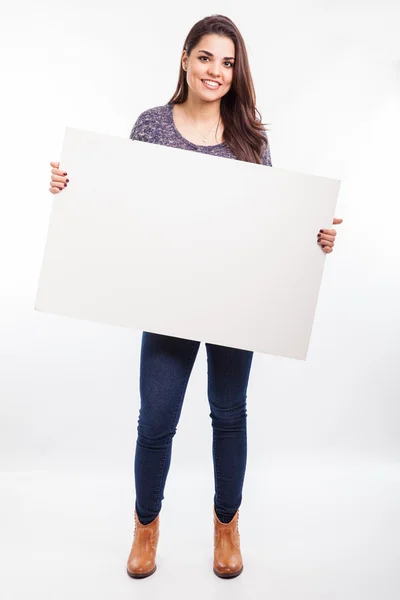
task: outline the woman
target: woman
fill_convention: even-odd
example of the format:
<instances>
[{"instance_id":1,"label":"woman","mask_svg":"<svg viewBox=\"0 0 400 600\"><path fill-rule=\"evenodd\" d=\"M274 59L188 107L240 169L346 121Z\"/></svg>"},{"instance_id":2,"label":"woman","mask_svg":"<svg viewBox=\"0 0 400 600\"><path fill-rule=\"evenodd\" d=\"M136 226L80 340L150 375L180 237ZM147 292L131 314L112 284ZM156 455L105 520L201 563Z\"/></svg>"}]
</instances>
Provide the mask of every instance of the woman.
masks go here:
<instances>
[{"instance_id":1,"label":"woman","mask_svg":"<svg viewBox=\"0 0 400 600\"><path fill-rule=\"evenodd\" d=\"M131 132L131 139L170 146L271 166L268 138L255 105L255 94L244 41L237 28L229 18L215 14L196 23L187 36L182 53L178 86L168 104L147 110L140 115ZM159 535L159 517L167 475L170 467L172 441L180 416L185 393L200 343L196 341L143 332L140 368L140 406L134 468L136 495L134 515L135 523L134 539L127 563L127 572L131 577L144 578L156 571L156 553ZM238 576L243 569L238 528L239 507L241 503L247 452L246 421L246 397L253 352L206 343L208 366L208 395L213 432L213 454L215 487L213 516L214 520L214 574L225 578ZM59 163L52 163L51 193L59 193L67 184L66 173L58 169ZM332 252L336 231L321 230L317 240L325 252ZM212 185L205 173L202 182L205 188Z\"/></svg>"}]
</instances>

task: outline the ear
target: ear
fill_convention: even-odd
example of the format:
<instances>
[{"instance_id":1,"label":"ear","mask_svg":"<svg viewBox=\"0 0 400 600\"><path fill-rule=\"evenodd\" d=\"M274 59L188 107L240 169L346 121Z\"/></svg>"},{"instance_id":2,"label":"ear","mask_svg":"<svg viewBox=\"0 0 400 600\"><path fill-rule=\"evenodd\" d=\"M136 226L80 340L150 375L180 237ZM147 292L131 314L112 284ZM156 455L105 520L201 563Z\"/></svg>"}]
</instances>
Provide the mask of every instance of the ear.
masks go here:
<instances>
[{"instance_id":1,"label":"ear","mask_svg":"<svg viewBox=\"0 0 400 600\"><path fill-rule=\"evenodd\" d=\"M187 64L188 58L185 50L184 49L182 56L182 67L186 72L187 70Z\"/></svg>"}]
</instances>

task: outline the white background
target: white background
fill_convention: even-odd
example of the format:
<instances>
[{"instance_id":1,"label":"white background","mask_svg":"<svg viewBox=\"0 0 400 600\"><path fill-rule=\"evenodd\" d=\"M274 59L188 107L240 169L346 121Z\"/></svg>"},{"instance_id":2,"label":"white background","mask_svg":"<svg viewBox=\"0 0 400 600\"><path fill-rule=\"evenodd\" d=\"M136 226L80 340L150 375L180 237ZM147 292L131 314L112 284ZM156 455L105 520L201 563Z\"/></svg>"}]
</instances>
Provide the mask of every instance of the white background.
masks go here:
<instances>
[{"instance_id":1,"label":"white background","mask_svg":"<svg viewBox=\"0 0 400 600\"><path fill-rule=\"evenodd\" d=\"M399 340L400 334L400 254L397 229L399 213L400 58L398 2L279 2L146 3L141 7L125 0L2 4L0 11L1 76L0 279L0 378L1 564L0 593L5 599L71 597L130 598L140 584L143 597L187 595L197 599L209 595L232 598L253 597L395 600L400 593L400 480ZM226 14L237 24L246 42L263 122L268 124L273 166L342 179L336 216L343 218L333 253L327 257L307 362L255 354L248 391L248 462L240 522L245 571L237 580L221 581L212 574L212 518L213 480L205 346L201 346L190 381L176 438L163 504L157 574L138 583L123 572L131 542L134 498L133 463L139 402L138 376L141 333L34 312L34 302L52 203L49 160L58 161L65 125L126 137L141 111L166 103L175 90L183 41L195 21L215 13ZM134 175L125 172L127 187Z\"/></svg>"}]
</instances>

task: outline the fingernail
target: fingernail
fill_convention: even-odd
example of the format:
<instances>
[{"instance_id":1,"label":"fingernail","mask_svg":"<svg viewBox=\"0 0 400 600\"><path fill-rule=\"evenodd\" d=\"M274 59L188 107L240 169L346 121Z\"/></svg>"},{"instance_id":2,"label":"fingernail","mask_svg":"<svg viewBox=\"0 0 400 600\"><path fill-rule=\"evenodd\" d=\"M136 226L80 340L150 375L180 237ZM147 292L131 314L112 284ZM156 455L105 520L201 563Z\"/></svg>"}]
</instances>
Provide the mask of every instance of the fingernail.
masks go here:
<instances>
[{"instance_id":1,"label":"fingernail","mask_svg":"<svg viewBox=\"0 0 400 600\"><path fill-rule=\"evenodd\" d=\"M320 232L323 233L323 230L321 228Z\"/></svg>"},{"instance_id":2,"label":"fingernail","mask_svg":"<svg viewBox=\"0 0 400 600\"><path fill-rule=\"evenodd\" d=\"M69 179L66 179L66 182L69 182Z\"/></svg>"},{"instance_id":3,"label":"fingernail","mask_svg":"<svg viewBox=\"0 0 400 600\"><path fill-rule=\"evenodd\" d=\"M63 174L64 176L68 174L66 173L65 171Z\"/></svg>"}]
</instances>

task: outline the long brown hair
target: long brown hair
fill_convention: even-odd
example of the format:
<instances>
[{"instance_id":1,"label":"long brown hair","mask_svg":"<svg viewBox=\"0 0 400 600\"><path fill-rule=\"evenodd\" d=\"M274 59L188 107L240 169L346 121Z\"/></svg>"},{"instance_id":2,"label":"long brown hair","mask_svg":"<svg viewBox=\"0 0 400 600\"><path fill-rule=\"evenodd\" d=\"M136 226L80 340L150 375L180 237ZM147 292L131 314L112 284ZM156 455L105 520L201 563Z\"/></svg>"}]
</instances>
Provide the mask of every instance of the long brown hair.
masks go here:
<instances>
[{"instance_id":1,"label":"long brown hair","mask_svg":"<svg viewBox=\"0 0 400 600\"><path fill-rule=\"evenodd\" d=\"M232 85L227 94L221 98L220 111L222 121L224 125L224 140L238 160L260 164L263 147L267 142L266 134L261 133L267 130L261 120L261 115L256 106L256 95L250 70L247 52L243 38L237 27L228 17L221 15L213 15L205 18L195 24L188 33L183 48L188 56L204 35L215 34L231 38L235 46L235 63L233 69ZM181 104L185 102L188 96L188 86L186 78L186 72L183 68L181 60L178 83L174 94L167 104Z\"/></svg>"}]
</instances>

